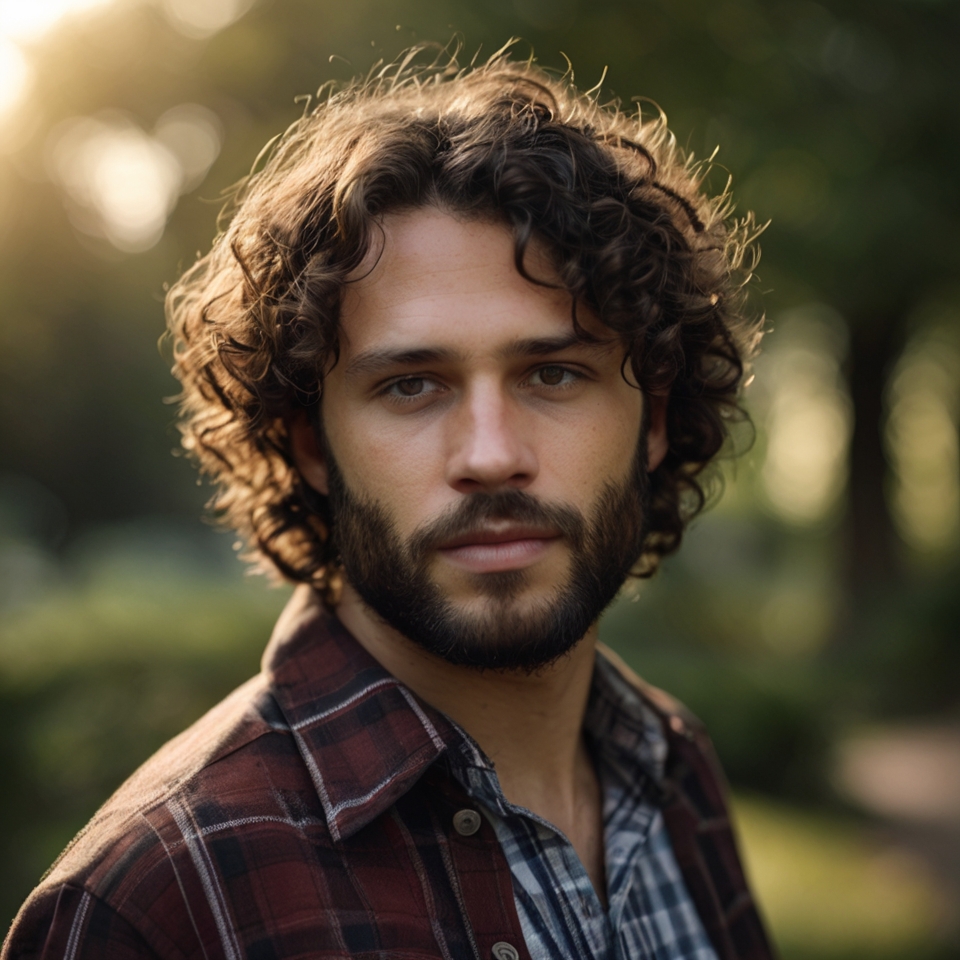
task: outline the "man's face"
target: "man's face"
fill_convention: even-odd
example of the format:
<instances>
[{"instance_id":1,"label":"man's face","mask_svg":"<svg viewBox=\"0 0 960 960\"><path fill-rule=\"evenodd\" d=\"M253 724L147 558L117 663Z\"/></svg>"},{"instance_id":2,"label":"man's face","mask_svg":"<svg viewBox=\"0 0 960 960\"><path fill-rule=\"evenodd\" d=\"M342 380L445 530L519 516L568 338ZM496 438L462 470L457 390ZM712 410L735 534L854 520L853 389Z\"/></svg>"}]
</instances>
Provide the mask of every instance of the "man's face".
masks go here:
<instances>
[{"instance_id":1,"label":"man's face","mask_svg":"<svg viewBox=\"0 0 960 960\"><path fill-rule=\"evenodd\" d=\"M347 289L342 310L340 359L325 378L321 408L327 458L308 478L331 496L335 537L350 582L373 610L404 634L451 661L481 666L534 668L555 658L579 640L616 592L641 548L648 440L642 438L643 394L621 376L624 349L601 325L581 311L580 321L603 342L585 342L574 335L568 294L528 282L515 270L513 235L501 224L455 218L430 207L385 217L381 257L373 253ZM526 262L531 274L551 280L550 266L534 249Z\"/></svg>"}]
</instances>

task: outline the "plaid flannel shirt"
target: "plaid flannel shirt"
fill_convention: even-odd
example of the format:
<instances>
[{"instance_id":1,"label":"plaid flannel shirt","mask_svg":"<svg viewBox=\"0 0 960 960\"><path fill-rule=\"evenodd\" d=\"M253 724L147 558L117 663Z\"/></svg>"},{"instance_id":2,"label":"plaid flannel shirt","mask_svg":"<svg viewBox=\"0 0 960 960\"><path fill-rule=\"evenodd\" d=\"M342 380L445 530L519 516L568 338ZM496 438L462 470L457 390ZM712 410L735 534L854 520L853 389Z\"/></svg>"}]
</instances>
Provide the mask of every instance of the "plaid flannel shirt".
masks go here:
<instances>
[{"instance_id":1,"label":"plaid flannel shirt","mask_svg":"<svg viewBox=\"0 0 960 960\"><path fill-rule=\"evenodd\" d=\"M454 815L474 805L441 757L462 736L446 717L421 702L367 654L307 588L300 588L281 618L264 658L264 670L162 749L127 781L74 840L23 906L3 947L2 960L123 960L147 957L180 960L276 960L305 957L423 960L530 960L515 905L510 869L493 827L484 817L477 832L465 837L454 828ZM675 702L620 668L662 720L669 748L660 798L662 815L684 880L720 960L772 960L772 953L743 876L725 804L722 777L705 734Z\"/></svg>"},{"instance_id":2,"label":"plaid flannel shirt","mask_svg":"<svg viewBox=\"0 0 960 960\"><path fill-rule=\"evenodd\" d=\"M527 948L534 960L575 957L585 960L717 960L677 865L661 813L653 798L662 779L667 746L660 719L602 653L597 656L583 727L602 787L607 906L603 905L584 866L569 840L551 823L507 801L492 763L465 733L461 751L447 751L451 769L493 825L513 874L515 899Z\"/></svg>"}]
</instances>

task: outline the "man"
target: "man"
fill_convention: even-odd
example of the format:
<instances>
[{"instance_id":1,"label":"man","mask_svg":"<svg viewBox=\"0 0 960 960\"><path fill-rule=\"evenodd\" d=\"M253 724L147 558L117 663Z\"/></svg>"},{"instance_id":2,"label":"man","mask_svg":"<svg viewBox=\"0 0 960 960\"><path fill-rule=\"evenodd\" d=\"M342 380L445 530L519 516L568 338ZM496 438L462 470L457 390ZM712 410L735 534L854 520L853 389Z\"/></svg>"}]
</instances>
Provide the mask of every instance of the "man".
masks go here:
<instances>
[{"instance_id":1,"label":"man","mask_svg":"<svg viewBox=\"0 0 960 960\"><path fill-rule=\"evenodd\" d=\"M183 394L184 443L220 488L215 508L246 537L253 560L299 584L266 652L262 672L146 763L70 846L21 911L5 947L4 958L244 957L643 958L701 960L772 957L738 860L718 769L705 734L683 708L597 648L597 620L630 573L650 574L703 503L700 471L721 448L757 334L740 298L750 222L725 223L726 200L709 200L660 118L643 122L607 108L529 65L498 58L472 71L398 67L332 96L294 125L237 193L230 227L169 294L168 311Z\"/></svg>"}]
</instances>

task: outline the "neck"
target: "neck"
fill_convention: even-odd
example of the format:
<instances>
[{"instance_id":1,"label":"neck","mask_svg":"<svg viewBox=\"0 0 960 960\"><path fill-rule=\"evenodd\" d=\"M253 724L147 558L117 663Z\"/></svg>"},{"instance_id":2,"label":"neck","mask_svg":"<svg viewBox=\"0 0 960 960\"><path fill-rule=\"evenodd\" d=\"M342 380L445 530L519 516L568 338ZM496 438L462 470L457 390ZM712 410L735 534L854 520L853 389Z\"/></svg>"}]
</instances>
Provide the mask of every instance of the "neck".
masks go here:
<instances>
[{"instance_id":1,"label":"neck","mask_svg":"<svg viewBox=\"0 0 960 960\"><path fill-rule=\"evenodd\" d=\"M537 813L561 827L576 820L585 789L590 790L596 779L583 743L582 726L592 677L597 627L593 627L568 655L537 672L480 670L451 664L423 649L377 618L347 583L336 614L361 644L389 671L424 700L450 717L472 736L494 764L506 798Z\"/></svg>"}]
</instances>

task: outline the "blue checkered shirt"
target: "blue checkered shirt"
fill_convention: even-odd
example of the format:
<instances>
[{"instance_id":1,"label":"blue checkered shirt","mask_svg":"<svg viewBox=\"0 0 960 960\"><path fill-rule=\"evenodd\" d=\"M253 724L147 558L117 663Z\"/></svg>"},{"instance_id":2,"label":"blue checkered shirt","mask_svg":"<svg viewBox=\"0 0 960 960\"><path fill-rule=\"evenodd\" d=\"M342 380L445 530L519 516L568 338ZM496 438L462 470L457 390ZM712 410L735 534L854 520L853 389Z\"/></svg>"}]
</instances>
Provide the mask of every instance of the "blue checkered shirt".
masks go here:
<instances>
[{"instance_id":1,"label":"blue checkered shirt","mask_svg":"<svg viewBox=\"0 0 960 960\"><path fill-rule=\"evenodd\" d=\"M533 959L582 958L600 960L717 960L677 865L660 810L651 798L662 778L667 746L659 719L606 659L598 654L585 727L602 788L608 909L604 908L581 861L567 838L548 822L525 809L510 804L503 795L492 764L466 735L463 749L450 756L453 773L479 805L495 829L511 869L516 904L526 943Z\"/></svg>"}]
</instances>

